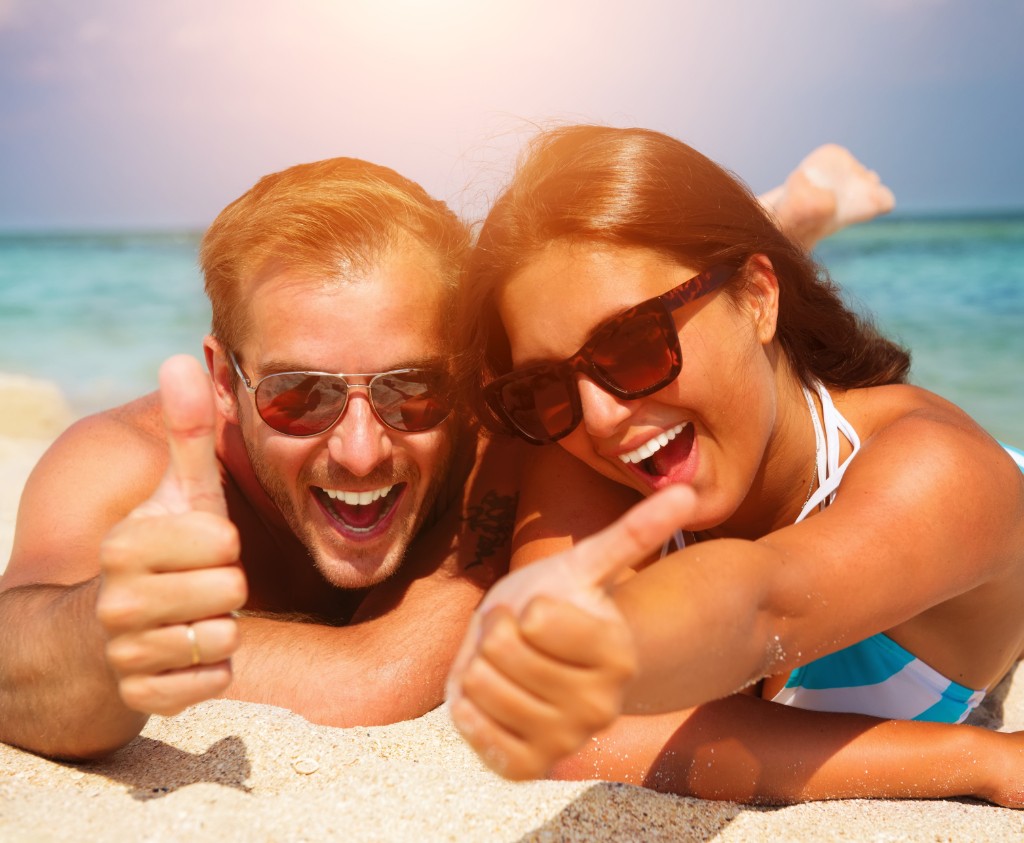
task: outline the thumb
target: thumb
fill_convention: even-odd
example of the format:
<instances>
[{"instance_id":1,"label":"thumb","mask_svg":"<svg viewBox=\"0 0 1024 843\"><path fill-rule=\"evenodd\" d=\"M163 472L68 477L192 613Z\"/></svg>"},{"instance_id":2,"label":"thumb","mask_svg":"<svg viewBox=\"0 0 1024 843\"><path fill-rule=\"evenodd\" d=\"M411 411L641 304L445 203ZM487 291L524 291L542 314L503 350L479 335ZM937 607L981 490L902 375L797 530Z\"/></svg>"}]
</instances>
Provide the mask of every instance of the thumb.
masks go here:
<instances>
[{"instance_id":1,"label":"thumb","mask_svg":"<svg viewBox=\"0 0 1024 843\"><path fill-rule=\"evenodd\" d=\"M484 597L472 618L461 648L453 664L448 688L450 697L457 694L459 677L475 651L479 639L482 617L496 606L505 606L517 615L522 613L534 598L544 595L574 603L593 612L595 590L609 591L621 571L642 563L668 539L679 525L688 521L697 497L689 486L673 485L646 498L607 528L587 538L568 550L515 571L498 581Z\"/></svg>"},{"instance_id":2,"label":"thumb","mask_svg":"<svg viewBox=\"0 0 1024 843\"><path fill-rule=\"evenodd\" d=\"M696 494L690 486L673 484L642 500L609 526L576 544L566 555L563 561L576 580L590 586L606 590L614 584L619 573L643 562L662 546L688 518L696 502Z\"/></svg>"},{"instance_id":3,"label":"thumb","mask_svg":"<svg viewBox=\"0 0 1024 843\"><path fill-rule=\"evenodd\" d=\"M216 455L216 411L212 387L208 373L196 359L188 355L177 355L165 361L158 372L162 412L170 453L170 461L165 481L175 484L189 509L209 512L223 516L227 514L219 465Z\"/></svg>"},{"instance_id":4,"label":"thumb","mask_svg":"<svg viewBox=\"0 0 1024 843\"><path fill-rule=\"evenodd\" d=\"M508 574L490 589L474 614L450 672L446 697L453 703L461 696L461 675L475 652L480 638L482 619L495 606L504 606L519 615L535 597L546 595L576 603L587 610L594 610L593 589L609 590L622 570L642 563L666 541L682 523L686 523L696 502L696 493L688 486L672 485L643 500L611 525L568 550Z\"/></svg>"}]
</instances>

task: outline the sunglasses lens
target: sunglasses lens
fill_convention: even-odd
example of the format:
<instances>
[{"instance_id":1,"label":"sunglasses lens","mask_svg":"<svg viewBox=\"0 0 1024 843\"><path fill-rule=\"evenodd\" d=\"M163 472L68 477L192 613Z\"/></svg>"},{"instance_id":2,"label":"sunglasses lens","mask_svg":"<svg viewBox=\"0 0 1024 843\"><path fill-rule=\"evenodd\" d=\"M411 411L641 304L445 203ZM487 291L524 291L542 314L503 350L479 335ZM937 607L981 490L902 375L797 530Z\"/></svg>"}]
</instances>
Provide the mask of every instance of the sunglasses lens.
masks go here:
<instances>
[{"instance_id":1,"label":"sunglasses lens","mask_svg":"<svg viewBox=\"0 0 1024 843\"><path fill-rule=\"evenodd\" d=\"M609 390L623 398L642 397L666 386L678 375L681 367L681 356L672 318L660 305L635 309L603 327L581 351L582 368ZM582 412L572 370L573 360L562 364L537 367L497 381L486 390L486 398L513 427L535 442L554 442L571 432L581 421Z\"/></svg>"},{"instance_id":2,"label":"sunglasses lens","mask_svg":"<svg viewBox=\"0 0 1024 843\"><path fill-rule=\"evenodd\" d=\"M338 418L344 409L347 398L347 386L341 379L303 373L285 373L269 376L260 382L256 395L257 409L262 419L273 429L292 436L311 436L327 430Z\"/></svg>"},{"instance_id":3,"label":"sunglasses lens","mask_svg":"<svg viewBox=\"0 0 1024 843\"><path fill-rule=\"evenodd\" d=\"M579 423L579 419L573 384L557 371L553 370L532 373L503 384L495 397L508 420L529 438L542 442L552 442L567 434Z\"/></svg>"},{"instance_id":4,"label":"sunglasses lens","mask_svg":"<svg viewBox=\"0 0 1024 843\"><path fill-rule=\"evenodd\" d=\"M401 431L412 432L427 430L438 425L448 417L452 408L446 379L442 374L423 370L396 372L377 377L373 380L371 395L374 407L381 420L393 428Z\"/></svg>"},{"instance_id":5,"label":"sunglasses lens","mask_svg":"<svg viewBox=\"0 0 1024 843\"><path fill-rule=\"evenodd\" d=\"M674 323L665 312L649 311L636 313L627 318L607 326L590 343L590 360L597 373L606 384L626 398L650 393L667 385L678 375L681 363Z\"/></svg>"}]
</instances>

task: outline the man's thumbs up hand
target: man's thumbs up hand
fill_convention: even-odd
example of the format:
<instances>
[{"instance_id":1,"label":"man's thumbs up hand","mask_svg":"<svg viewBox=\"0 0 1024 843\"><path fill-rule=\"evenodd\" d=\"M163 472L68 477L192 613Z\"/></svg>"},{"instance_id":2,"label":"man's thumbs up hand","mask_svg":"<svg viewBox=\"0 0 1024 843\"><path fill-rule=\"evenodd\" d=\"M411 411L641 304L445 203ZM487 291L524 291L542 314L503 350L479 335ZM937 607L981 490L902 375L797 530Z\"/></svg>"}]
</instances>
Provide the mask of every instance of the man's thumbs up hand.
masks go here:
<instances>
[{"instance_id":1,"label":"man's thumbs up hand","mask_svg":"<svg viewBox=\"0 0 1024 843\"><path fill-rule=\"evenodd\" d=\"M222 692L231 681L230 656L238 646L237 624L230 613L243 606L247 597L246 579L238 562L240 550L237 529L229 522L216 450L216 413L209 376L196 359L182 355L167 360L160 370L160 394L169 452L168 470L153 495L110 531L100 548L101 582L96 613L108 636L107 656L126 706L139 711L169 715Z\"/></svg>"}]
</instances>

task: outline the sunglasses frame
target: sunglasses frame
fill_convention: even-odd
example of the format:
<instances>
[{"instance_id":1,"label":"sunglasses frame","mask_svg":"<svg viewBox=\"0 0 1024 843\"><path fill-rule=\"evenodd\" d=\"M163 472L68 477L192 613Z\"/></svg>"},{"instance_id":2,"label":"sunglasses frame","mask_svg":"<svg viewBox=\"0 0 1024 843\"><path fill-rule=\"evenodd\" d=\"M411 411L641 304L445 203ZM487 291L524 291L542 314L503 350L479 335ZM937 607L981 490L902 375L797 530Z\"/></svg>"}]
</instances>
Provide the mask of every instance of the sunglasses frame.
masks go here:
<instances>
[{"instance_id":1,"label":"sunglasses frame","mask_svg":"<svg viewBox=\"0 0 1024 843\"><path fill-rule=\"evenodd\" d=\"M492 413L514 433L529 443L537 445L552 444L570 434L583 420L582 404L574 377L575 373L582 373L607 392L621 399L628 400L641 398L663 389L678 377L682 368L682 354L673 315L676 310L720 288L735 276L738 268L728 265L717 265L696 275L664 293L644 301L606 320L597 326L580 349L570 357L554 363L541 363L511 372L493 380L483 387L483 400ZM672 362L668 373L653 384L638 390L625 389L611 381L592 358L595 350L609 330L617 328L635 317L649 313L655 315ZM502 389L507 385L538 376L546 376L561 383L565 388L571 416L568 426L559 432L540 437L526 431L516 423L501 398Z\"/></svg>"},{"instance_id":2,"label":"sunglasses frame","mask_svg":"<svg viewBox=\"0 0 1024 843\"><path fill-rule=\"evenodd\" d=\"M301 370L271 373L261 378L254 385L242 369L233 350L228 350L228 355L245 389L253 398L254 407L262 422L275 431L284 435L295 438L309 438L321 435L332 429L343 417L348 406L350 390L357 388L365 389L370 407L375 417L389 429L401 433L418 433L433 429L444 423L452 414L454 407L449 405L444 416L437 422L429 426L415 430L409 430L397 427L386 420L378 409L372 390L374 382L382 377L415 373L439 374L438 370L423 368L404 368L375 373L336 373ZM288 375L297 375L323 377L341 381L346 391L339 412L327 426L316 432L297 434L282 430L269 423L263 414L257 395L260 386L270 379ZM350 383L349 378L370 379L365 383Z\"/></svg>"}]
</instances>

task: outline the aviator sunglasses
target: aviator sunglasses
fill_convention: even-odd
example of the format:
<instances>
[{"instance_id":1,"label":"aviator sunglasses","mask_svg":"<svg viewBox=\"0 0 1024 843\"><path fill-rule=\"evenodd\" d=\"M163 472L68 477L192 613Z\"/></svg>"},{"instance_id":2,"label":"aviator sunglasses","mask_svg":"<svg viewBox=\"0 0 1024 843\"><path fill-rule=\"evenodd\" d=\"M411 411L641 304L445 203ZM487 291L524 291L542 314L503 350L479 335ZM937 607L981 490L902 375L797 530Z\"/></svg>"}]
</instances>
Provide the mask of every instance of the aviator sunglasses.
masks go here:
<instances>
[{"instance_id":1,"label":"aviator sunglasses","mask_svg":"<svg viewBox=\"0 0 1024 843\"><path fill-rule=\"evenodd\" d=\"M553 443L571 433L584 418L575 376L582 373L612 395L622 399L635 399L649 395L665 387L678 377L682 366L682 356L673 311L719 288L734 276L736 268L720 265L706 270L667 292L638 304L601 324L575 355L563 361L539 364L511 372L492 381L483 388L483 399L494 414L527 442L539 445Z\"/></svg>"},{"instance_id":2,"label":"aviator sunglasses","mask_svg":"<svg viewBox=\"0 0 1024 843\"><path fill-rule=\"evenodd\" d=\"M247 391L253 395L257 411L263 421L274 430L290 436L303 437L318 435L333 427L343 416L351 389L366 389L372 411L382 423L399 432L425 431L442 423L452 412L448 379L444 373L429 369L408 368L379 373L353 374L295 371L269 374L253 385L242 370L233 351L229 351L229 356ZM366 383L349 383L351 378L368 379Z\"/></svg>"}]
</instances>

